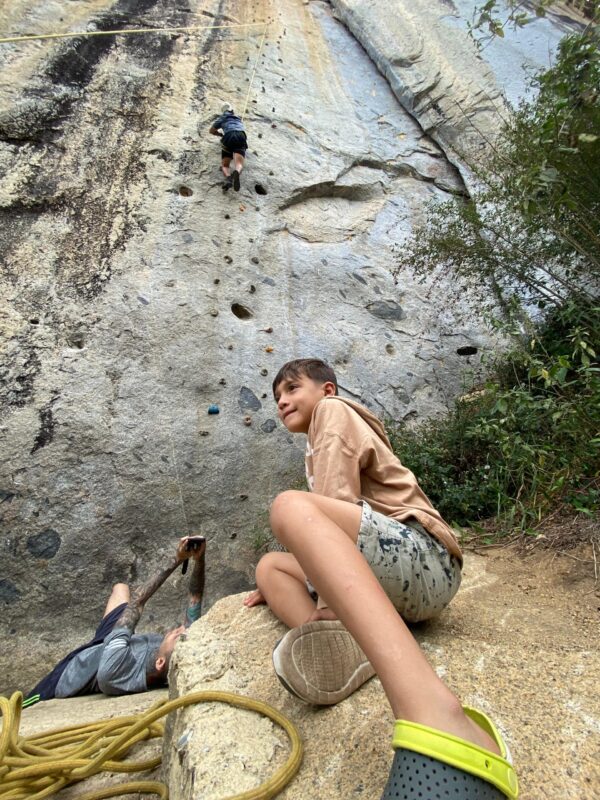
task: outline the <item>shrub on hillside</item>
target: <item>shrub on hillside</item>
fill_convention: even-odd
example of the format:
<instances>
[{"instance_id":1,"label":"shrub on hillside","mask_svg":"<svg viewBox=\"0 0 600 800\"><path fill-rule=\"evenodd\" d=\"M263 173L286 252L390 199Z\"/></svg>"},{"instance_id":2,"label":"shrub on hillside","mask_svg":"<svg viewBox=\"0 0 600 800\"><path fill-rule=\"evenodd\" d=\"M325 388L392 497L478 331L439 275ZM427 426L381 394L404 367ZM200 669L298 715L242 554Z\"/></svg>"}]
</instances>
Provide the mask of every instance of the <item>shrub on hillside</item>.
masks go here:
<instances>
[{"instance_id":1,"label":"shrub on hillside","mask_svg":"<svg viewBox=\"0 0 600 800\"><path fill-rule=\"evenodd\" d=\"M522 104L494 143L488 161L475 169L481 187L469 199L431 205L426 226L416 232L397 255L396 274L406 269L423 278L451 270L485 297L493 286L496 298L486 303L505 308L505 318L494 324L512 339L515 349L488 365L490 378L482 390L458 401L448 418L430 421L416 431L400 425L393 433L394 446L403 461L414 470L428 496L447 519L461 523L500 513L525 528L559 503L588 514L599 508L600 436L600 304L597 299L600 285L600 58L598 30L592 23L585 31L562 40L555 65L535 77L536 97Z\"/></svg>"}]
</instances>

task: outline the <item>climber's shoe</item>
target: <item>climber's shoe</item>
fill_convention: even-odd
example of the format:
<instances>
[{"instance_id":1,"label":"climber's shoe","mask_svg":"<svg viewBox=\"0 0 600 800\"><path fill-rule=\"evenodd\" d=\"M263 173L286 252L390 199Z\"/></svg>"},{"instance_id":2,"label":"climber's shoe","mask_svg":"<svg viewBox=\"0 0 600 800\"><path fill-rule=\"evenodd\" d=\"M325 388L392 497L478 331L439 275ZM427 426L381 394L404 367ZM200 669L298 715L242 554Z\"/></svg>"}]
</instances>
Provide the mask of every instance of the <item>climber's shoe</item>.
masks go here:
<instances>
[{"instance_id":1,"label":"climber's shoe","mask_svg":"<svg viewBox=\"0 0 600 800\"><path fill-rule=\"evenodd\" d=\"M228 191L232 186L232 181L231 177L227 177L229 178L226 178L224 182L223 181L222 189L224 193Z\"/></svg>"},{"instance_id":2,"label":"climber's shoe","mask_svg":"<svg viewBox=\"0 0 600 800\"><path fill-rule=\"evenodd\" d=\"M415 800L425 797L429 800L442 800L449 796L458 800L515 800L518 795L518 781L505 743L490 719L483 713L465 706L463 711L495 741L500 751L499 755L453 735L422 725L402 720L396 721L392 743L395 753L389 777L381 800Z\"/></svg>"},{"instance_id":3,"label":"climber's shoe","mask_svg":"<svg viewBox=\"0 0 600 800\"><path fill-rule=\"evenodd\" d=\"M240 190L240 175L238 171L234 169L231 175L234 190L237 192Z\"/></svg>"},{"instance_id":4,"label":"climber's shoe","mask_svg":"<svg viewBox=\"0 0 600 800\"><path fill-rule=\"evenodd\" d=\"M273 662L276 674L287 690L306 703L313 705L332 705L346 698L375 674L374 669L351 635L338 620L319 620L291 629L277 644L273 652Z\"/></svg>"}]
</instances>

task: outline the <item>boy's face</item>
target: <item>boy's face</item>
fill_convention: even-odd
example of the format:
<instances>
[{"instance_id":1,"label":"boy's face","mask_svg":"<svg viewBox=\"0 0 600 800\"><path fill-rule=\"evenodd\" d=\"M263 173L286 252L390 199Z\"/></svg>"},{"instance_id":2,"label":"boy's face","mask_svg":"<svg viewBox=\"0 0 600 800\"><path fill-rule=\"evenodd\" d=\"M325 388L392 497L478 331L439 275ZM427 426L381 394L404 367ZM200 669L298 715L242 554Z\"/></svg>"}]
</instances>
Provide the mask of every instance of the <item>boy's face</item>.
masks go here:
<instances>
[{"instance_id":1,"label":"boy's face","mask_svg":"<svg viewBox=\"0 0 600 800\"><path fill-rule=\"evenodd\" d=\"M335 395L335 385L331 382L319 383L305 375L285 379L276 388L275 395L278 411L278 416L288 430L293 433L308 433L313 411L317 403L326 396Z\"/></svg>"}]
</instances>

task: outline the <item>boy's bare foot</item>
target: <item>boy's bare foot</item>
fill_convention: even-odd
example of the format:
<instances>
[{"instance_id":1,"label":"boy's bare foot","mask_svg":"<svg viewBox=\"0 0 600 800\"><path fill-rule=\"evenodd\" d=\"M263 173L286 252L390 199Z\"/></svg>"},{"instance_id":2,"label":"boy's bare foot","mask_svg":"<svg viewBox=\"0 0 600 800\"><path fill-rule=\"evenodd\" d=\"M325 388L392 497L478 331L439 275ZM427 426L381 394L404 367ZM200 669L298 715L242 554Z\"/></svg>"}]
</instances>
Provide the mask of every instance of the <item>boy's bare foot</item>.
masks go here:
<instances>
[{"instance_id":1,"label":"boy's bare foot","mask_svg":"<svg viewBox=\"0 0 600 800\"><path fill-rule=\"evenodd\" d=\"M474 721L467 717L466 718L470 728L470 736L464 736L461 738L465 738L481 747L497 754L500 754L500 749L490 736L477 725Z\"/></svg>"},{"instance_id":2,"label":"boy's bare foot","mask_svg":"<svg viewBox=\"0 0 600 800\"><path fill-rule=\"evenodd\" d=\"M243 605L247 607L252 607L266 603L266 601L259 589L256 589L243 599Z\"/></svg>"},{"instance_id":3,"label":"boy's bare foot","mask_svg":"<svg viewBox=\"0 0 600 800\"><path fill-rule=\"evenodd\" d=\"M500 750L490 735L473 720L465 714L461 705L457 701L447 706L443 701L430 707L423 713L419 714L417 719L411 720L432 728L448 733L477 745L496 754L500 754Z\"/></svg>"}]
</instances>

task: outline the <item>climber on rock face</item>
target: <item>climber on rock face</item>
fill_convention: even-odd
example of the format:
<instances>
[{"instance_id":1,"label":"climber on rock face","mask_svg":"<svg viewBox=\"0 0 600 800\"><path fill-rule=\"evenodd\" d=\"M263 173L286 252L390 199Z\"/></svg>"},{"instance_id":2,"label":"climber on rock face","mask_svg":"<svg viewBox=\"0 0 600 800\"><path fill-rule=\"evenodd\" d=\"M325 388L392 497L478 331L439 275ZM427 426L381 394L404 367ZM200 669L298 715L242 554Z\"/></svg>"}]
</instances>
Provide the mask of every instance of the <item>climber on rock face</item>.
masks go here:
<instances>
[{"instance_id":1,"label":"climber on rock face","mask_svg":"<svg viewBox=\"0 0 600 800\"><path fill-rule=\"evenodd\" d=\"M187 627L200 617L205 575L205 555L206 543L203 537L183 537L179 542L175 556L152 578L131 592L128 584L118 583L114 585L101 621L92 640L71 652L27 694L22 707L28 707L42 700L98 693L117 695L141 692L166 684L170 659L176 643ZM190 579L188 603L184 624L169 631L164 636L157 633L133 634L145 604L176 568L191 558L195 563Z\"/></svg>"},{"instance_id":2,"label":"climber on rock face","mask_svg":"<svg viewBox=\"0 0 600 800\"><path fill-rule=\"evenodd\" d=\"M212 124L209 130L210 134L222 137L221 169L226 180L224 188L228 189L232 184L235 191L240 191L240 175L243 169L246 152L248 147L244 125L241 118L235 114L233 108L228 102L222 106L222 113ZM232 158L234 163L234 169L230 170Z\"/></svg>"}]
</instances>

